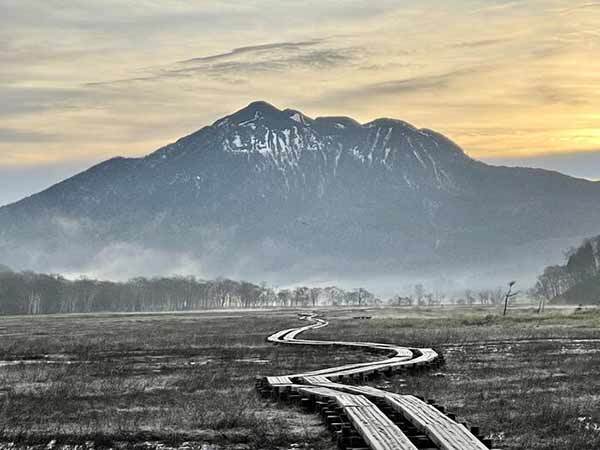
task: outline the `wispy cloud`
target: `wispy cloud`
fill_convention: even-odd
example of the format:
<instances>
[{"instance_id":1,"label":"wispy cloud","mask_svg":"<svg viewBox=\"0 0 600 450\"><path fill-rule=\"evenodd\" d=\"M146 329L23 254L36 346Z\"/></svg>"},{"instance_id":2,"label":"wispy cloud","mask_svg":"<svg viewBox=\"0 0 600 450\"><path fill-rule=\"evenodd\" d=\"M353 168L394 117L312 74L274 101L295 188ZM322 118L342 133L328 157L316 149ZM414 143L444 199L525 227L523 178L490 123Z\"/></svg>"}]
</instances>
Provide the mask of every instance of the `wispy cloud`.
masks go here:
<instances>
[{"instance_id":1,"label":"wispy cloud","mask_svg":"<svg viewBox=\"0 0 600 450\"><path fill-rule=\"evenodd\" d=\"M513 39L507 38L497 38L495 39L486 39L467 41L460 42L452 45L452 47L459 48L476 48L492 46L499 44L503 44L504 43L509 42Z\"/></svg>"},{"instance_id":2,"label":"wispy cloud","mask_svg":"<svg viewBox=\"0 0 600 450\"><path fill-rule=\"evenodd\" d=\"M104 81L90 82L84 83L84 86L92 87L97 86L101 86L116 85L126 83L132 83L140 81L150 81L159 78L155 75L150 75L148 76L144 76L118 79L114 80Z\"/></svg>"},{"instance_id":3,"label":"wispy cloud","mask_svg":"<svg viewBox=\"0 0 600 450\"><path fill-rule=\"evenodd\" d=\"M455 79L463 76L470 72L467 70L457 70L438 75L428 75L388 81L366 85L361 88L367 95L386 95L403 93L408 92L416 92L422 90L428 90L446 87Z\"/></svg>"},{"instance_id":4,"label":"wispy cloud","mask_svg":"<svg viewBox=\"0 0 600 450\"><path fill-rule=\"evenodd\" d=\"M45 142L54 141L61 138L59 134L36 131L34 130L22 130L10 128L0 128L0 143L6 143Z\"/></svg>"},{"instance_id":5,"label":"wispy cloud","mask_svg":"<svg viewBox=\"0 0 600 450\"><path fill-rule=\"evenodd\" d=\"M524 98L534 99L544 104L563 104L573 106L579 106L589 104L592 99L590 99L589 95L577 89L567 88L560 86L554 86L547 84L538 84L528 88L526 92L523 94Z\"/></svg>"},{"instance_id":6,"label":"wispy cloud","mask_svg":"<svg viewBox=\"0 0 600 450\"><path fill-rule=\"evenodd\" d=\"M55 110L67 108L75 103L86 95L85 90L78 87L72 87L68 88L16 86L5 86L0 88L0 97L2 100L0 103L0 116L9 116L47 110Z\"/></svg>"},{"instance_id":7,"label":"wispy cloud","mask_svg":"<svg viewBox=\"0 0 600 450\"><path fill-rule=\"evenodd\" d=\"M352 58L350 50L330 49L320 49L289 55L267 55L263 58L223 62L215 64L206 64L204 60L194 66L177 69L163 70L157 77L170 77L183 75L202 74L220 78L229 75L237 76L268 72L279 72L294 69L316 69L329 68L348 63Z\"/></svg>"},{"instance_id":8,"label":"wispy cloud","mask_svg":"<svg viewBox=\"0 0 600 450\"><path fill-rule=\"evenodd\" d=\"M562 14L569 14L576 11L581 10L596 8L600 8L600 2L586 2L588 3L584 3L569 7L570 8L561 9L560 12Z\"/></svg>"},{"instance_id":9,"label":"wispy cloud","mask_svg":"<svg viewBox=\"0 0 600 450\"><path fill-rule=\"evenodd\" d=\"M233 76L237 82L241 77L259 73L280 72L296 69L321 69L334 67L352 62L355 50L351 48L314 48L324 40L314 40L301 42L284 42L243 47L234 49L230 52L208 56L188 59L159 67L145 69L149 74L130 78L86 83L87 87L151 81L196 76L210 77L222 80Z\"/></svg>"},{"instance_id":10,"label":"wispy cloud","mask_svg":"<svg viewBox=\"0 0 600 450\"><path fill-rule=\"evenodd\" d=\"M322 40L310 40L312 41L292 42L281 42L239 47L227 52L214 55L190 58L186 60L180 61L178 63L183 64L203 62L210 62L218 60L225 59L249 53L280 50L297 50L306 47L314 46L320 43Z\"/></svg>"},{"instance_id":11,"label":"wispy cloud","mask_svg":"<svg viewBox=\"0 0 600 450\"><path fill-rule=\"evenodd\" d=\"M374 83L361 84L348 88L337 90L319 97L314 103L318 104L355 102L360 99L387 96L393 96L405 94L417 94L424 91L430 93L439 90L449 88L454 82L469 76L477 74L488 68L483 66L459 69L437 74L417 76Z\"/></svg>"},{"instance_id":12,"label":"wispy cloud","mask_svg":"<svg viewBox=\"0 0 600 450\"><path fill-rule=\"evenodd\" d=\"M520 1L501 1L497 3L495 2L487 2L486 6L481 7L473 9L470 13L472 14L491 13L499 13L510 10L516 7L521 6L527 2L522 0Z\"/></svg>"}]
</instances>

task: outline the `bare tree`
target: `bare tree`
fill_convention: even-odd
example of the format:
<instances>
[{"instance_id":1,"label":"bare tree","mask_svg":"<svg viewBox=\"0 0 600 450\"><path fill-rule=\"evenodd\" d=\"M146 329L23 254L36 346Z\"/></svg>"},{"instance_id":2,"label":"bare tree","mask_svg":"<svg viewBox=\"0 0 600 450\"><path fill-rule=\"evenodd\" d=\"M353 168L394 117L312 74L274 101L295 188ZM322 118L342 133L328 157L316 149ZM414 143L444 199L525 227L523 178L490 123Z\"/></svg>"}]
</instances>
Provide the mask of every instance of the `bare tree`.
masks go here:
<instances>
[{"instance_id":1,"label":"bare tree","mask_svg":"<svg viewBox=\"0 0 600 450\"><path fill-rule=\"evenodd\" d=\"M416 284L414 287L414 292L416 301L418 306L424 306L425 304L424 298L425 296L425 290L422 284Z\"/></svg>"},{"instance_id":2,"label":"bare tree","mask_svg":"<svg viewBox=\"0 0 600 450\"><path fill-rule=\"evenodd\" d=\"M516 283L516 281L512 281L508 283L509 288L506 294L505 293L504 307L503 316L505 316L507 312L507 310L508 304L510 299L515 296L518 295L518 291L513 293L512 290L513 287Z\"/></svg>"}]
</instances>

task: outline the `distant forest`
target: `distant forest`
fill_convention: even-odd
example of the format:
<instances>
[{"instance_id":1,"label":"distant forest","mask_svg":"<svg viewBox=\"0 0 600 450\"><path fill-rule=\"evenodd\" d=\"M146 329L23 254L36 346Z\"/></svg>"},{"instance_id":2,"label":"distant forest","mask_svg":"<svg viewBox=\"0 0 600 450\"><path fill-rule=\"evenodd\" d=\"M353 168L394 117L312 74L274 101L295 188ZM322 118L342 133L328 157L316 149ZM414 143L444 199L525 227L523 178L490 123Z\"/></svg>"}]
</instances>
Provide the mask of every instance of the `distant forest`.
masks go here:
<instances>
[{"instance_id":1,"label":"distant forest","mask_svg":"<svg viewBox=\"0 0 600 450\"><path fill-rule=\"evenodd\" d=\"M566 253L566 263L562 265L547 266L544 271L538 278L532 294L543 302L547 301L577 304L600 304L600 236L584 240L578 248L569 249Z\"/></svg>"},{"instance_id":2,"label":"distant forest","mask_svg":"<svg viewBox=\"0 0 600 450\"><path fill-rule=\"evenodd\" d=\"M264 285L257 285L249 282L220 279L210 281L200 280L193 277L137 278L124 282L101 281L83 278L76 280L70 280L58 275L39 274L31 272L12 272L5 266L0 266L0 314L41 314L64 313L182 311L210 309L288 307L305 307L329 305L374 305L380 303L379 299L365 289L349 291L334 287L317 288L299 287L292 290L275 290Z\"/></svg>"},{"instance_id":3,"label":"distant forest","mask_svg":"<svg viewBox=\"0 0 600 450\"><path fill-rule=\"evenodd\" d=\"M501 288L476 291L466 290L459 297L447 297L441 293L428 292L422 284L415 284L413 294L406 296L397 295L383 301L365 288L346 290L336 287L297 287L293 289L274 289L263 283L259 285L248 282L227 279L203 280L192 277L135 278L125 282L102 281L85 278L70 280L58 275L41 274L32 272L15 272L0 264L0 314L40 314L106 312L150 312L240 308L283 308L329 306L371 306L385 304L393 306L414 306L429 307L447 304L470 305L500 305L504 295Z\"/></svg>"}]
</instances>

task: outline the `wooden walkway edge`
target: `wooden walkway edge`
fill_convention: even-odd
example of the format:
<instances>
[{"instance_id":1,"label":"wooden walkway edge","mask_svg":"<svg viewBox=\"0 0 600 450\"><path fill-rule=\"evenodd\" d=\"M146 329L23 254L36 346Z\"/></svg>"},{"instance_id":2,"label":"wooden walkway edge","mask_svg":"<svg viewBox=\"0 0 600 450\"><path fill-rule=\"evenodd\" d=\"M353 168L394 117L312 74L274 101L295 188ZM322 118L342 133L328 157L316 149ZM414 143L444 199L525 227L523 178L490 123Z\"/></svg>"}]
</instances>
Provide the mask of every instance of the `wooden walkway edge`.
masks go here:
<instances>
[{"instance_id":1,"label":"wooden walkway edge","mask_svg":"<svg viewBox=\"0 0 600 450\"><path fill-rule=\"evenodd\" d=\"M257 388L261 394L277 400L288 400L321 414L337 440L339 448L349 449L402 450L426 449L455 450L484 450L490 448L491 442L479 438L465 426L444 413L439 408L411 395L400 395L371 387L345 384L344 381L360 381L381 375L408 370L416 371L438 366L443 363L443 357L431 348L408 348L391 344L357 342L310 340L296 338L303 332L328 326L328 322L315 314L301 315L299 319L311 322L305 326L278 331L267 338L269 342L280 344L334 346L357 348L365 348L388 353L388 358L379 361L346 365L291 375L266 377L257 379Z\"/></svg>"}]
</instances>

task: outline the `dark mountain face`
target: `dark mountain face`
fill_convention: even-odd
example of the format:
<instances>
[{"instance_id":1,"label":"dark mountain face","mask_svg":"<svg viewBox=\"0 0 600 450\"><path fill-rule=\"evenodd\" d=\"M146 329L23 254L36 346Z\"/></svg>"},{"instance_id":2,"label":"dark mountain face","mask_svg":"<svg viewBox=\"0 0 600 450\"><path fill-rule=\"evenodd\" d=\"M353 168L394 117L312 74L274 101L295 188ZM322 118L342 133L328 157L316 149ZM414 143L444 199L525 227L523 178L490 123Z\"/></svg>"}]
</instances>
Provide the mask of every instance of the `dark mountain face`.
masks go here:
<instances>
[{"instance_id":1,"label":"dark mountain face","mask_svg":"<svg viewBox=\"0 0 600 450\"><path fill-rule=\"evenodd\" d=\"M126 276L134 273L192 271L208 276L224 275L276 282L289 282L321 277L363 280L378 275L402 276L411 273L422 276L486 268L502 267L512 274L528 269L532 274L568 245L583 236L600 233L600 185L541 170L489 166L469 158L457 145L438 133L395 120L379 119L364 125L345 117L310 118L295 110L280 110L264 102L257 102L141 159L113 158L36 195L0 209L0 261L15 267L76 272L94 271Z\"/></svg>"}]
</instances>

